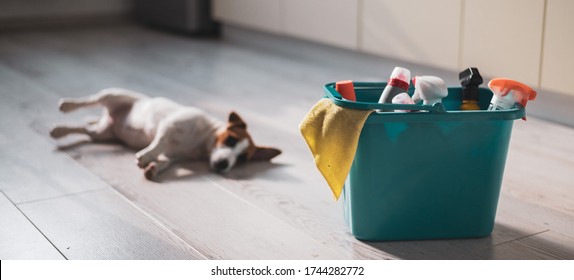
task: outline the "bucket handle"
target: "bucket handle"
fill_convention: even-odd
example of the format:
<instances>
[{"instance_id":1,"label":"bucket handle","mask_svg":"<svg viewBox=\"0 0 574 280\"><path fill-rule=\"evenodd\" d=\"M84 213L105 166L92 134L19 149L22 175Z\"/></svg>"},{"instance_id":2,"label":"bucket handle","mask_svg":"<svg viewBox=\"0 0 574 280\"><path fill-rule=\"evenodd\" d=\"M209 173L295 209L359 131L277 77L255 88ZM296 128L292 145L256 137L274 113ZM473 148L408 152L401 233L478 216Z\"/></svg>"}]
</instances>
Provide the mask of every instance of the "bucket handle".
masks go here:
<instances>
[{"instance_id":1,"label":"bucket handle","mask_svg":"<svg viewBox=\"0 0 574 280\"><path fill-rule=\"evenodd\" d=\"M437 103L433 105L400 104L382 103L363 102L355 101L351 101L343 99L341 95L336 91L334 87L335 83L329 83L324 86L324 90L328 98L336 105L342 107L351 109L366 110L385 110L389 111L400 110L418 110L427 111L433 113L447 113L444 107L441 103ZM361 89L363 83L354 83L356 89Z\"/></svg>"}]
</instances>

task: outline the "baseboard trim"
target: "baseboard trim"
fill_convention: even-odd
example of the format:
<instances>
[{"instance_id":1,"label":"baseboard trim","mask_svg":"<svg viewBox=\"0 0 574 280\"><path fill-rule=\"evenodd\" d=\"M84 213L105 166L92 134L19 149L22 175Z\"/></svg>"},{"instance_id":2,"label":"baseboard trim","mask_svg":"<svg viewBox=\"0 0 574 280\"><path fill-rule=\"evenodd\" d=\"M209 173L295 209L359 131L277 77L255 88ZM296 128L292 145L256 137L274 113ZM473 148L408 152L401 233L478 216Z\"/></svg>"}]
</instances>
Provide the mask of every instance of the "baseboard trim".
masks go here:
<instances>
[{"instance_id":1,"label":"baseboard trim","mask_svg":"<svg viewBox=\"0 0 574 280\"><path fill-rule=\"evenodd\" d=\"M52 28L80 27L96 25L114 24L133 21L133 17L131 13L127 12L119 12L117 13L96 14L56 16L40 17L22 17L7 19L0 19L0 31L3 32L17 31L34 30Z\"/></svg>"},{"instance_id":2,"label":"baseboard trim","mask_svg":"<svg viewBox=\"0 0 574 280\"><path fill-rule=\"evenodd\" d=\"M538 95L536 100L528 103L527 111L528 115L570 127L574 127L574 96L538 89Z\"/></svg>"}]
</instances>

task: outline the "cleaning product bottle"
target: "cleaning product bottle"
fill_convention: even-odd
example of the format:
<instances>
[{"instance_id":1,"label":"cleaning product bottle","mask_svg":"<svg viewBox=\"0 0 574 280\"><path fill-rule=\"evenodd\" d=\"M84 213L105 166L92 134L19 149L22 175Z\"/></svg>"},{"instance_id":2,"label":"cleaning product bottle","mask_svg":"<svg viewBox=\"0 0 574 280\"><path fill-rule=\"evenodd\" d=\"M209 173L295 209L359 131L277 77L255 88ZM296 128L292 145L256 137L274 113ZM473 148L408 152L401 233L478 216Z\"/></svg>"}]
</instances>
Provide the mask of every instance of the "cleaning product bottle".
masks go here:
<instances>
[{"instance_id":1,"label":"cleaning product bottle","mask_svg":"<svg viewBox=\"0 0 574 280\"><path fill-rule=\"evenodd\" d=\"M442 99L448 95L448 89L446 83L441 78L434 76L416 76L413 80L415 90L412 97L412 102L417 103L421 100L423 100L423 105L433 105L436 103L442 103Z\"/></svg>"},{"instance_id":2,"label":"cleaning product bottle","mask_svg":"<svg viewBox=\"0 0 574 280\"><path fill-rule=\"evenodd\" d=\"M337 82L335 87L336 91L340 93L343 98L352 101L356 101L356 94L355 94L353 82L350 80L346 80Z\"/></svg>"},{"instance_id":3,"label":"cleaning product bottle","mask_svg":"<svg viewBox=\"0 0 574 280\"><path fill-rule=\"evenodd\" d=\"M382 93L378 102L381 103L392 103L392 99L397 95L404 92L408 91L410 79L410 70L400 67L395 67L389 79L387 84ZM379 110L379 112L387 112L392 110Z\"/></svg>"},{"instance_id":4,"label":"cleaning product bottle","mask_svg":"<svg viewBox=\"0 0 574 280\"><path fill-rule=\"evenodd\" d=\"M392 102L394 104L414 104L413 100L411 98L406 92L403 92L393 97ZM395 110L395 112L411 112L411 110Z\"/></svg>"},{"instance_id":5,"label":"cleaning product bottle","mask_svg":"<svg viewBox=\"0 0 574 280\"><path fill-rule=\"evenodd\" d=\"M488 110L504 110L511 109L515 103L520 103L524 107L526 107L528 100L534 100L538 93L528 86L519 82L510 79L502 78L497 78L492 80L488 83L488 87L492 90L494 94L491 100ZM525 116L522 120L526 120Z\"/></svg>"},{"instance_id":6,"label":"cleaning product bottle","mask_svg":"<svg viewBox=\"0 0 574 280\"><path fill-rule=\"evenodd\" d=\"M462 103L459 110L480 110L479 101L479 93L478 86L483 83L483 79L480 74L477 68L471 67L459 73L459 80L461 84L462 88Z\"/></svg>"}]
</instances>

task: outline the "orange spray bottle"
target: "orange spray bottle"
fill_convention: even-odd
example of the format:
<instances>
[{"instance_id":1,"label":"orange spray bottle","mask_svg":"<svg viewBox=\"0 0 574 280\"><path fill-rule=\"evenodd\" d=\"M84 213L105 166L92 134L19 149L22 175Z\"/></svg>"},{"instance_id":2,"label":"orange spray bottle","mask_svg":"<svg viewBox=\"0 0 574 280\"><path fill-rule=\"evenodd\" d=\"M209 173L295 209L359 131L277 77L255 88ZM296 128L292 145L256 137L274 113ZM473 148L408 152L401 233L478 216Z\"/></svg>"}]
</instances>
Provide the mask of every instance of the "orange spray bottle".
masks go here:
<instances>
[{"instance_id":1,"label":"orange spray bottle","mask_svg":"<svg viewBox=\"0 0 574 280\"><path fill-rule=\"evenodd\" d=\"M526 107L528 100L534 100L538 93L528 86L519 82L510 79L502 78L497 78L492 80L488 83L488 87L492 90L494 94L491 100L491 103L488 110L504 110L511 109L515 103L520 103L524 107ZM522 120L526 120L525 116Z\"/></svg>"}]
</instances>

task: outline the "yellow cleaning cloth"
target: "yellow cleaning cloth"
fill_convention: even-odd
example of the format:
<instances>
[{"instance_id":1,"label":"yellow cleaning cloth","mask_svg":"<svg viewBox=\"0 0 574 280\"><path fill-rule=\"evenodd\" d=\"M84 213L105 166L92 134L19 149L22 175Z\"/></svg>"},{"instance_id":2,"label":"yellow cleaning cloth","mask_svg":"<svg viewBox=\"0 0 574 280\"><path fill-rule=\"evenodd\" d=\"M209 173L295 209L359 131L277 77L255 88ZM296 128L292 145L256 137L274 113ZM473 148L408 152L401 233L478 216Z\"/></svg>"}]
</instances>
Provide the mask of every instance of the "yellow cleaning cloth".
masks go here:
<instances>
[{"instance_id":1,"label":"yellow cleaning cloth","mask_svg":"<svg viewBox=\"0 0 574 280\"><path fill-rule=\"evenodd\" d=\"M342 191L347 176L350 170L356 151L360 134L363 126L367 118L373 110L358 110L343 108L332 103L330 99L324 98L319 101L311 110L303 120L299 127L313 155L317 167L326 180L332 191L336 200L338 199Z\"/></svg>"}]
</instances>

